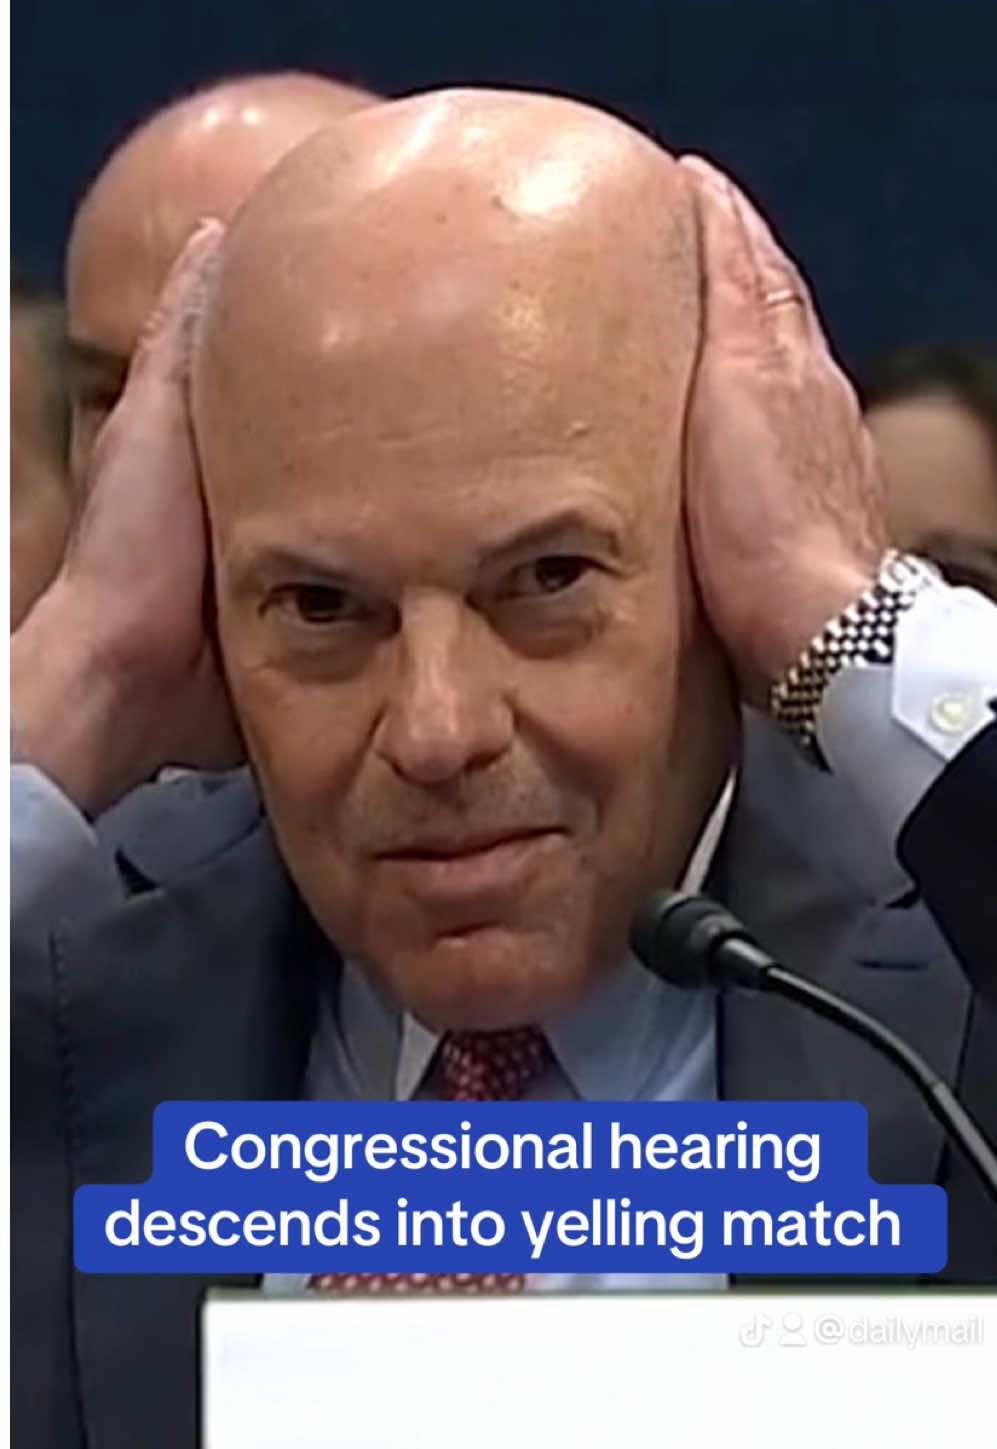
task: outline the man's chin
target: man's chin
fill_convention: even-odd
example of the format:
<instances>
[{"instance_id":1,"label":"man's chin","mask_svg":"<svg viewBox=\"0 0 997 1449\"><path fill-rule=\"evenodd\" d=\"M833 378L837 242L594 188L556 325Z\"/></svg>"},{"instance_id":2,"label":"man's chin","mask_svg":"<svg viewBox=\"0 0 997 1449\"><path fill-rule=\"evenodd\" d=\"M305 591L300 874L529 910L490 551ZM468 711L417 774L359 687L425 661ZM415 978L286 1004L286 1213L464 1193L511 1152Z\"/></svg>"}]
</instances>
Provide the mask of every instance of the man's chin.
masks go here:
<instances>
[{"instance_id":1,"label":"man's chin","mask_svg":"<svg viewBox=\"0 0 997 1449\"><path fill-rule=\"evenodd\" d=\"M494 1031L534 1024L582 996L592 976L581 953L566 952L564 940L524 933L500 926L489 925L439 937L423 950L399 954L379 976L400 1006L433 1031Z\"/></svg>"}]
</instances>

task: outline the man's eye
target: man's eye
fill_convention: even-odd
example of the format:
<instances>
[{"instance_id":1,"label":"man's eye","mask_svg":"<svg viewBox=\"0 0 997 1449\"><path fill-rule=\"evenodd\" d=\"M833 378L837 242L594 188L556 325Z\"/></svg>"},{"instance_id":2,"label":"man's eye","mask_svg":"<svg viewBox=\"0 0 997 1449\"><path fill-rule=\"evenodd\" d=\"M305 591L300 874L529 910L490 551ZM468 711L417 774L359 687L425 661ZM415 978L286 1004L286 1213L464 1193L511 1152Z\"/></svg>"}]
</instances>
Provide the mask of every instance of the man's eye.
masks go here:
<instances>
[{"instance_id":1,"label":"man's eye","mask_svg":"<svg viewBox=\"0 0 997 1449\"><path fill-rule=\"evenodd\" d=\"M285 587L278 592L277 603L308 625L321 625L355 621L362 616L363 610L360 601L344 589L334 586L305 584Z\"/></svg>"},{"instance_id":2,"label":"man's eye","mask_svg":"<svg viewBox=\"0 0 997 1449\"><path fill-rule=\"evenodd\" d=\"M554 595L567 591L582 579L594 566L590 559L575 555L548 555L540 558L515 570L503 592L507 597L536 597Z\"/></svg>"}]
</instances>

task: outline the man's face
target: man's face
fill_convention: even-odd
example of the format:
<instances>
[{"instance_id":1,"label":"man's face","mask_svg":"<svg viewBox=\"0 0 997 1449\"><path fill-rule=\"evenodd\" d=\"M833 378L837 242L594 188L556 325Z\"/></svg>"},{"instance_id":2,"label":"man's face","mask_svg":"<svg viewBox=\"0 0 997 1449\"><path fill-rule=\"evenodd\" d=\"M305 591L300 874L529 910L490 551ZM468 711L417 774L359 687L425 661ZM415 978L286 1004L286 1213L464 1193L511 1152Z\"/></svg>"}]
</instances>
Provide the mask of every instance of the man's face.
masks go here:
<instances>
[{"instance_id":1,"label":"man's face","mask_svg":"<svg viewBox=\"0 0 997 1449\"><path fill-rule=\"evenodd\" d=\"M97 214L86 225L75 247L67 277L71 422L70 469L76 488L83 486L97 436L122 393L132 353L170 265L187 234L182 227L175 236L162 227L148 199L126 192L123 197L100 198Z\"/></svg>"},{"instance_id":2,"label":"man's face","mask_svg":"<svg viewBox=\"0 0 997 1449\"><path fill-rule=\"evenodd\" d=\"M881 405L870 410L867 420L881 458L887 482L891 535L898 546L932 557L954 582L967 582L997 598L997 462L984 428L966 408L948 398L931 396Z\"/></svg>"},{"instance_id":3,"label":"man's face","mask_svg":"<svg viewBox=\"0 0 997 1449\"><path fill-rule=\"evenodd\" d=\"M195 414L212 519L221 642L234 701L284 858L318 921L346 955L362 964L403 1004L431 1025L488 1029L531 1021L581 994L594 973L621 959L629 919L644 889L677 878L726 767L731 734L725 681L699 624L681 540L678 465L682 381L652 359L622 307L604 316L548 315L527 286L505 306L477 310L439 278L422 296L435 324L381 328L345 295L344 312L282 339L276 322L265 330L267 349L220 345Z\"/></svg>"}]
</instances>

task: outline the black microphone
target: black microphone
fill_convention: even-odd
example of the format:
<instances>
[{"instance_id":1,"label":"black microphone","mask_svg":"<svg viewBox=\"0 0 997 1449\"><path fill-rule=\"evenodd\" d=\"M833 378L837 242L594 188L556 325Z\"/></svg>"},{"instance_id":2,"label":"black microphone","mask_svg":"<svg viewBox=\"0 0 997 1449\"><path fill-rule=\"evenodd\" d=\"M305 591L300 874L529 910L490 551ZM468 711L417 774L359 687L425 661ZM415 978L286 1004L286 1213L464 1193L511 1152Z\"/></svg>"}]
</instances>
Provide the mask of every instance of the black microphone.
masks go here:
<instances>
[{"instance_id":1,"label":"black microphone","mask_svg":"<svg viewBox=\"0 0 997 1449\"><path fill-rule=\"evenodd\" d=\"M754 941L744 925L727 910L703 896L663 892L649 898L634 921L630 938L633 951L647 969L664 981L686 987L734 985L749 989L774 992L841 1026L867 1041L900 1068L916 1088L945 1133L959 1146L983 1182L991 1199L997 1204L997 1154L946 1083L908 1043L866 1012L801 976L782 967Z\"/></svg>"}]
</instances>

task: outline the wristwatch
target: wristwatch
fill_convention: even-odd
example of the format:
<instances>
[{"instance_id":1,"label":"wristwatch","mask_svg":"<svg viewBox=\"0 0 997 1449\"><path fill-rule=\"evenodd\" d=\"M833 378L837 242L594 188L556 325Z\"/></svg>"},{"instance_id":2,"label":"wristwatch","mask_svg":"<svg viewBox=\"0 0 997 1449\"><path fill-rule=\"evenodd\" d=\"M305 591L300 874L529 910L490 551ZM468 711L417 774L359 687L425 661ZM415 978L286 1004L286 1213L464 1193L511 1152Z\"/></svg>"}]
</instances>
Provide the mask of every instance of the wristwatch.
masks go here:
<instances>
[{"instance_id":1,"label":"wristwatch","mask_svg":"<svg viewBox=\"0 0 997 1449\"><path fill-rule=\"evenodd\" d=\"M897 627L900 618L924 590L938 586L942 577L932 564L916 556L891 550L884 556L874 582L814 637L794 664L771 689L769 701L770 715L794 740L813 763L827 769L817 739L817 725L821 704L830 681L844 668L888 666L893 662Z\"/></svg>"}]
</instances>

